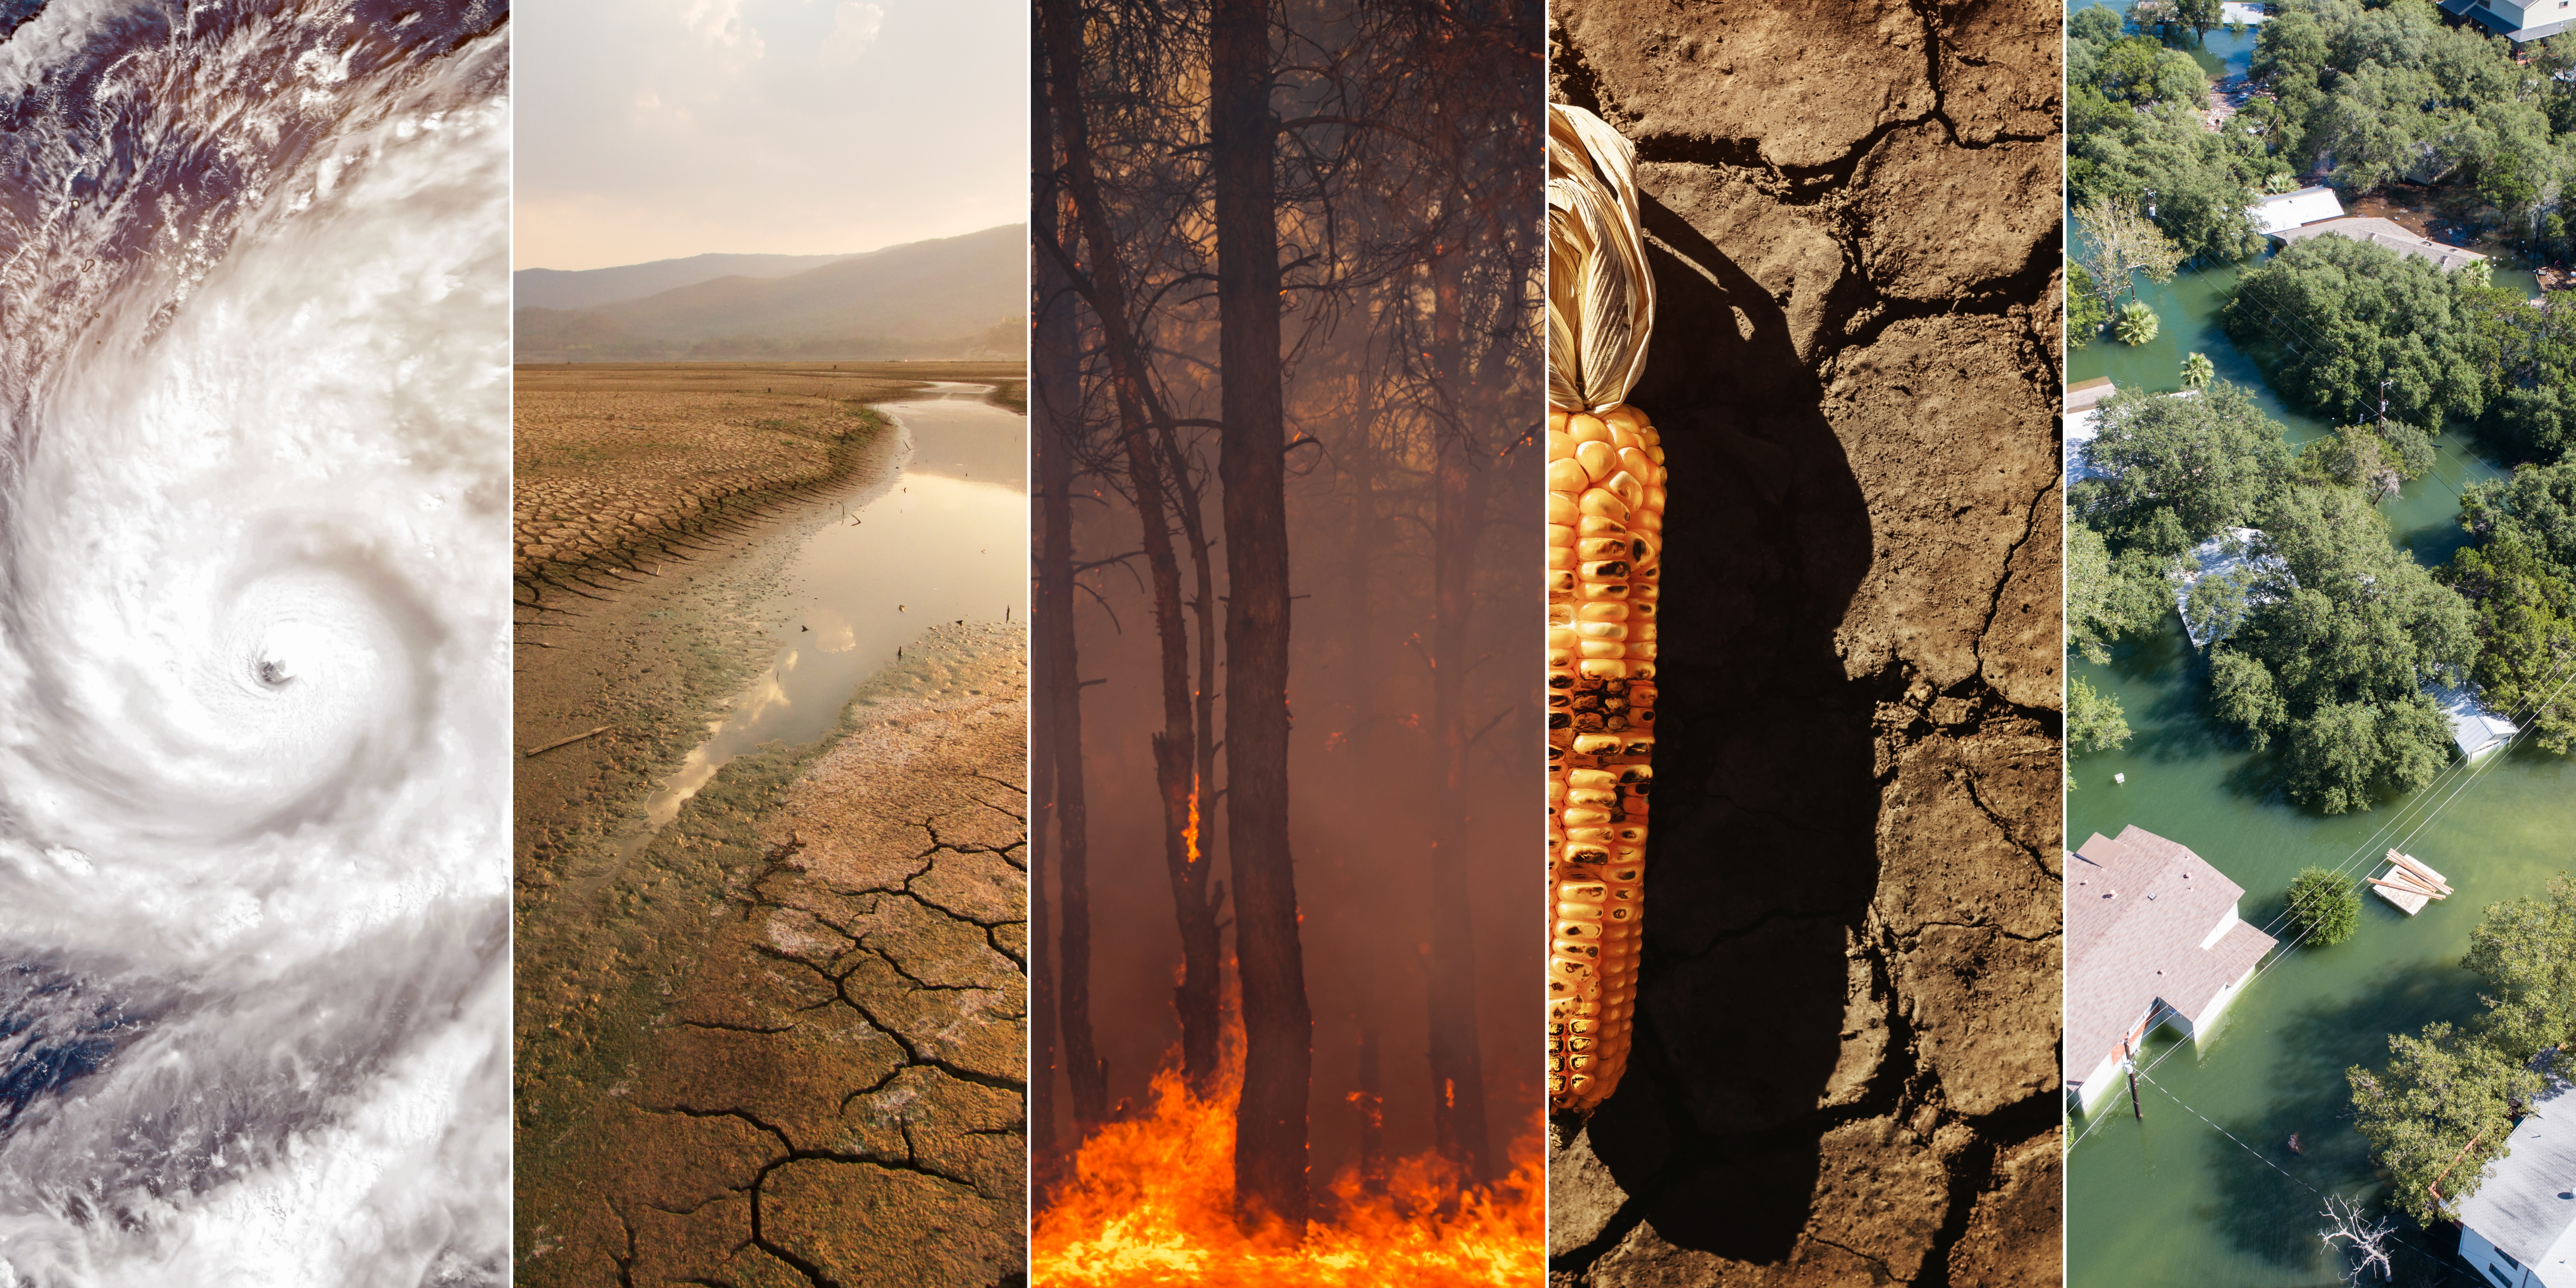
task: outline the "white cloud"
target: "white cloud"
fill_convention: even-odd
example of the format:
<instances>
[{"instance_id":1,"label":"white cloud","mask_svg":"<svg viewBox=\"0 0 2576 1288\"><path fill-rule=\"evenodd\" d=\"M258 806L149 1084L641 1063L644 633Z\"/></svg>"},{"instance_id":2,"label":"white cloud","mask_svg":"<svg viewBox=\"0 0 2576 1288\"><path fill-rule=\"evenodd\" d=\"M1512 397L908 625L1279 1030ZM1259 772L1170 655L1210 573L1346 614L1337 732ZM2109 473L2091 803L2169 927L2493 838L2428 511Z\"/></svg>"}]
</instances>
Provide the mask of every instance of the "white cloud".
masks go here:
<instances>
[{"instance_id":1,"label":"white cloud","mask_svg":"<svg viewBox=\"0 0 2576 1288\"><path fill-rule=\"evenodd\" d=\"M743 22L740 12L742 0L688 0L682 10L682 21L691 34L709 43L729 48L739 48L748 43L748 50L754 58L760 55L762 44L758 32Z\"/></svg>"},{"instance_id":2,"label":"white cloud","mask_svg":"<svg viewBox=\"0 0 2576 1288\"><path fill-rule=\"evenodd\" d=\"M870 3L853 3L846 0L835 7L835 29L821 45L820 57L824 63L834 65L855 63L875 41L882 25L883 11L879 5Z\"/></svg>"}]
</instances>

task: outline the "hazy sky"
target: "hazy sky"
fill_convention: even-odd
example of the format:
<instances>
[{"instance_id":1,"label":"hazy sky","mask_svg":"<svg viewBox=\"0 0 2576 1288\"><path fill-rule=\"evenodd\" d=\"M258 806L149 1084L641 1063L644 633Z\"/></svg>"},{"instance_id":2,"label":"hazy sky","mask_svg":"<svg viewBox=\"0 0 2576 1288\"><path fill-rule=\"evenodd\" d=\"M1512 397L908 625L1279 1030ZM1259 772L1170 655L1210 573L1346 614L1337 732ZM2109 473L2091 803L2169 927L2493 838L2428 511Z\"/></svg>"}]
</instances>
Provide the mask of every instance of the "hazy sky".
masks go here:
<instances>
[{"instance_id":1,"label":"hazy sky","mask_svg":"<svg viewBox=\"0 0 2576 1288\"><path fill-rule=\"evenodd\" d=\"M514 267L591 268L714 252L837 253L968 232L1026 219L1029 7L991 0L551 0L514 11L515 128Z\"/></svg>"}]
</instances>

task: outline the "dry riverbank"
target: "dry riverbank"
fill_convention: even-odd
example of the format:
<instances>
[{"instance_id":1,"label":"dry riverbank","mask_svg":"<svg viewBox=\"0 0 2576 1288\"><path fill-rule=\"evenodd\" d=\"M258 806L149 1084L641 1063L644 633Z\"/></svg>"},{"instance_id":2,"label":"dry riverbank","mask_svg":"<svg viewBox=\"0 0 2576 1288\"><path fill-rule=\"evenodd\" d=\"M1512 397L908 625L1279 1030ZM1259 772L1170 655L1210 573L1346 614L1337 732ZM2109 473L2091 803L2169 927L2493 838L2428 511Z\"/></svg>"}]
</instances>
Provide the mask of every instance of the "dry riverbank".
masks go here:
<instances>
[{"instance_id":1,"label":"dry riverbank","mask_svg":"<svg viewBox=\"0 0 2576 1288\"><path fill-rule=\"evenodd\" d=\"M898 483L892 427L829 441L761 427L750 399L791 397L779 394L686 390L668 424L696 416L691 450L641 449L589 474L543 462L611 431L559 414L523 390L522 485L554 483L558 502L639 486L655 496L704 495L727 480L751 482L707 510L630 511L627 530L595 525L587 555L548 562L570 585L522 583L516 667L518 1282L567 1285L622 1282L980 1284L1001 1282L1020 1268L1023 1140L1025 634L1019 625L943 624L907 642L902 661L871 678L830 735L799 747L772 744L729 762L655 835L637 830L644 802L797 629L789 567L850 496L870 497ZM884 424L837 401L848 390L792 395L868 429ZM624 370L622 399L680 395L633 386L685 376Z\"/></svg>"}]
</instances>

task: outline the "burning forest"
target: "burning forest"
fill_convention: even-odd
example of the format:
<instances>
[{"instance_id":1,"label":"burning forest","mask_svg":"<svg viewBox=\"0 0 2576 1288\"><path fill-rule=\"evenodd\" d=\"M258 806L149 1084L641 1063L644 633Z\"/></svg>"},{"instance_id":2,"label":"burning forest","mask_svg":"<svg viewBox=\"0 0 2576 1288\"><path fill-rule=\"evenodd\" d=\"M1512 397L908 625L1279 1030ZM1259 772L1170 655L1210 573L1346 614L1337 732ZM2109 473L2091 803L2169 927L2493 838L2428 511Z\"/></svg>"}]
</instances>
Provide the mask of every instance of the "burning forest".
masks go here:
<instances>
[{"instance_id":1,"label":"burning forest","mask_svg":"<svg viewBox=\"0 0 2576 1288\"><path fill-rule=\"evenodd\" d=\"M1037 1171L1032 1283L1534 1284L1544 1277L1540 981L1546 913L1532 886L1544 827L1542 709L1527 666L1545 632L1539 560L1543 459L1541 7L1536 3L1248 2L1172 7L1089 0L1038 0L1031 426L1036 457L1032 1137Z\"/></svg>"}]
</instances>

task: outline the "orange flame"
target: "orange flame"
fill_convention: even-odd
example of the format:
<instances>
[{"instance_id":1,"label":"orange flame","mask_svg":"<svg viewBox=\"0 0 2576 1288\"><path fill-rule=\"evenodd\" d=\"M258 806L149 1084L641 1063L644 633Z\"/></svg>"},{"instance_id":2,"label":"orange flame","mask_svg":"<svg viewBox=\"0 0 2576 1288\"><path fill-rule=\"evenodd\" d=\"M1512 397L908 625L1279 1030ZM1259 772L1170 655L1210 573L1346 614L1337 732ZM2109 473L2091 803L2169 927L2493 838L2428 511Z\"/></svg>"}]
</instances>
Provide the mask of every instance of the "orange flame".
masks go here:
<instances>
[{"instance_id":1,"label":"orange flame","mask_svg":"<svg viewBox=\"0 0 2576 1288\"><path fill-rule=\"evenodd\" d=\"M1198 782L1194 774L1193 784L1189 799L1188 823L1183 833L1187 849L1187 862L1193 865L1200 860L1199 838L1200 834L1200 814Z\"/></svg>"},{"instance_id":2,"label":"orange flame","mask_svg":"<svg viewBox=\"0 0 2576 1288\"><path fill-rule=\"evenodd\" d=\"M1330 1216L1310 1220L1303 1246L1284 1249L1257 1242L1238 1232L1233 1209L1233 1109L1241 1079L1240 1049L1231 1044L1216 1094L1206 1100L1192 1094L1171 1061L1152 1079L1153 1110L1141 1118L1104 1125L1080 1147L1070 1181L1049 1197L1034 1224L1030 1283L1051 1288L1227 1284L1285 1288L1346 1288L1398 1284L1437 1288L1525 1288L1545 1281L1545 1182L1534 1135L1513 1153L1517 1164L1510 1177L1491 1187L1463 1186L1452 1165L1433 1156L1402 1160L1389 1168L1383 1192L1371 1193L1355 1165L1345 1168L1316 1206Z\"/></svg>"}]
</instances>

